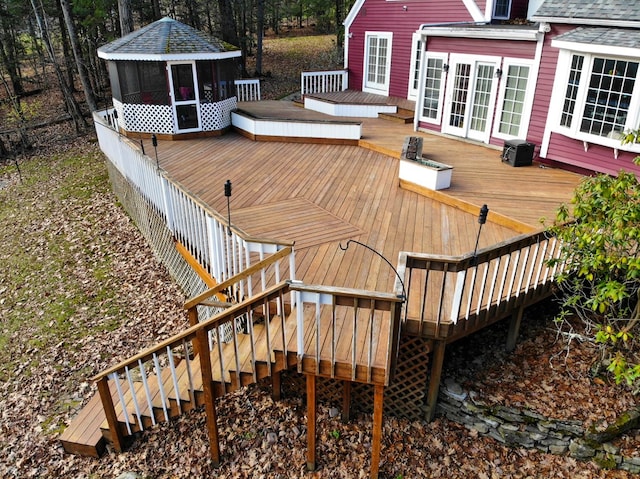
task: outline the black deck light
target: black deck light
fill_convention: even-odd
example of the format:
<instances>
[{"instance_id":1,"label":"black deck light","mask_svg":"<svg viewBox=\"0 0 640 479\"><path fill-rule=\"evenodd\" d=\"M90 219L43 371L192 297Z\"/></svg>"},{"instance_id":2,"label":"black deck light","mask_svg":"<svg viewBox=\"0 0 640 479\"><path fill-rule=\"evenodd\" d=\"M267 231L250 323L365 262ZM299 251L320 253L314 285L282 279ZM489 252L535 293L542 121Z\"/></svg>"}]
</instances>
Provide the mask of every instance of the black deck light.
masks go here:
<instances>
[{"instance_id":1,"label":"black deck light","mask_svg":"<svg viewBox=\"0 0 640 479\"><path fill-rule=\"evenodd\" d=\"M224 194L227 199L228 219L228 235L232 235L231 225L230 212L230 199L232 192L232 184L230 180L227 180L224 186Z\"/></svg>"},{"instance_id":2,"label":"black deck light","mask_svg":"<svg viewBox=\"0 0 640 479\"><path fill-rule=\"evenodd\" d=\"M489 209L485 203L481 208L479 214L478 219L479 227L475 245L473 256L473 265L477 264L477 255L476 257L482 227L486 222Z\"/></svg>"},{"instance_id":3,"label":"black deck light","mask_svg":"<svg viewBox=\"0 0 640 479\"><path fill-rule=\"evenodd\" d=\"M156 161L158 172L160 169L158 156L157 149L158 143L157 136L154 134L152 134L151 138L153 147L154 147Z\"/></svg>"},{"instance_id":4,"label":"black deck light","mask_svg":"<svg viewBox=\"0 0 640 479\"><path fill-rule=\"evenodd\" d=\"M403 281L400 275L397 270L386 257L376 250L369 246L356 240L351 239L347 241L346 246L343 247L341 243L339 243L339 247L342 251L346 251L351 243L355 243L366 248L384 260L394 272L400 282L403 291L401 296L398 296L403 302L406 301L407 296L405 286Z\"/></svg>"}]
</instances>

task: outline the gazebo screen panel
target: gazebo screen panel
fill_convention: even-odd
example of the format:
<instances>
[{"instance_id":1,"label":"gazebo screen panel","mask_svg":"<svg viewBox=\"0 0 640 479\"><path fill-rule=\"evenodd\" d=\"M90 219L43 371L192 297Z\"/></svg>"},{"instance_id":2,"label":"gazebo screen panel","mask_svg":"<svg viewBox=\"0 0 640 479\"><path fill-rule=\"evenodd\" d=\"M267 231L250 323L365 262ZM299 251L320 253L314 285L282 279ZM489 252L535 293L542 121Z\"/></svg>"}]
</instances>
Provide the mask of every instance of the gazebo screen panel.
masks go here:
<instances>
[{"instance_id":1,"label":"gazebo screen panel","mask_svg":"<svg viewBox=\"0 0 640 479\"><path fill-rule=\"evenodd\" d=\"M165 62L151 62L122 61L117 63L119 83L122 101L127 104L169 105L169 99L166 70L166 66Z\"/></svg>"},{"instance_id":2,"label":"gazebo screen panel","mask_svg":"<svg viewBox=\"0 0 640 479\"><path fill-rule=\"evenodd\" d=\"M196 66L200 99L201 103L211 103L221 101L235 96L235 83L236 63L235 59L220 60L212 61L207 60L197 61Z\"/></svg>"}]
</instances>

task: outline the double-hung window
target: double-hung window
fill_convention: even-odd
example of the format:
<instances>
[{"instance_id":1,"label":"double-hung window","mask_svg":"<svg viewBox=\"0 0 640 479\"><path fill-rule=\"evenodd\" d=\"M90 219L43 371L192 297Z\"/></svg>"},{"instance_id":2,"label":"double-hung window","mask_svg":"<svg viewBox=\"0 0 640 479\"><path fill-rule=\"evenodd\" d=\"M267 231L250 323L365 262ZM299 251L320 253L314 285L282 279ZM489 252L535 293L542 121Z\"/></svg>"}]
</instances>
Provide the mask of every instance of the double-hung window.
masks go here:
<instances>
[{"instance_id":1,"label":"double-hung window","mask_svg":"<svg viewBox=\"0 0 640 479\"><path fill-rule=\"evenodd\" d=\"M624 131L637 128L639 109L637 99L639 95L638 72L640 63L637 59L619 58L596 54L571 53L570 58L570 66L564 89L563 101L559 119L559 126L569 136L596 143L608 144L601 139L619 140L620 136Z\"/></svg>"}]
</instances>

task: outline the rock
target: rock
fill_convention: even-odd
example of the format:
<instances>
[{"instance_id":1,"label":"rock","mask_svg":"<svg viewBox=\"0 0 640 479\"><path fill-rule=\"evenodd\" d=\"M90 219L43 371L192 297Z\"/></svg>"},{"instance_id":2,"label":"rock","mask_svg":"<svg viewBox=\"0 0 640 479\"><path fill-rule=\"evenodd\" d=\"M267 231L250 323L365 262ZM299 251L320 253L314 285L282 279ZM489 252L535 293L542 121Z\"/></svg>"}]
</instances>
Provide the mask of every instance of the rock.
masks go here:
<instances>
[{"instance_id":1,"label":"rock","mask_svg":"<svg viewBox=\"0 0 640 479\"><path fill-rule=\"evenodd\" d=\"M580 440L573 440L569 445L569 451L572 457L580 459L590 459L595 456L596 452L595 449L589 446Z\"/></svg>"},{"instance_id":2,"label":"rock","mask_svg":"<svg viewBox=\"0 0 640 479\"><path fill-rule=\"evenodd\" d=\"M340 413L339 409L334 407L333 407L329 409L329 416L330 418L334 418L338 416Z\"/></svg>"}]
</instances>

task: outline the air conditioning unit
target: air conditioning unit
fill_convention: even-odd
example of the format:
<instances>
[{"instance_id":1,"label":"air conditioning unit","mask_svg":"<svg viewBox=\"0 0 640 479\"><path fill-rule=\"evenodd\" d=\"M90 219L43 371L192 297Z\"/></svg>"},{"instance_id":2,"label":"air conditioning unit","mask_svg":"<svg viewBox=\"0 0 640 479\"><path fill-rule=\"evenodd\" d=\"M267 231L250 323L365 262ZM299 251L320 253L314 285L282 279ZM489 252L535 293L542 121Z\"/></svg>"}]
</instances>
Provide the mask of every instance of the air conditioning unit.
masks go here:
<instances>
[{"instance_id":1,"label":"air conditioning unit","mask_svg":"<svg viewBox=\"0 0 640 479\"><path fill-rule=\"evenodd\" d=\"M527 142L523 140L508 140L510 141L505 141L502 154L502 160L514 167L527 166L532 164L535 146L535 144Z\"/></svg>"}]
</instances>

